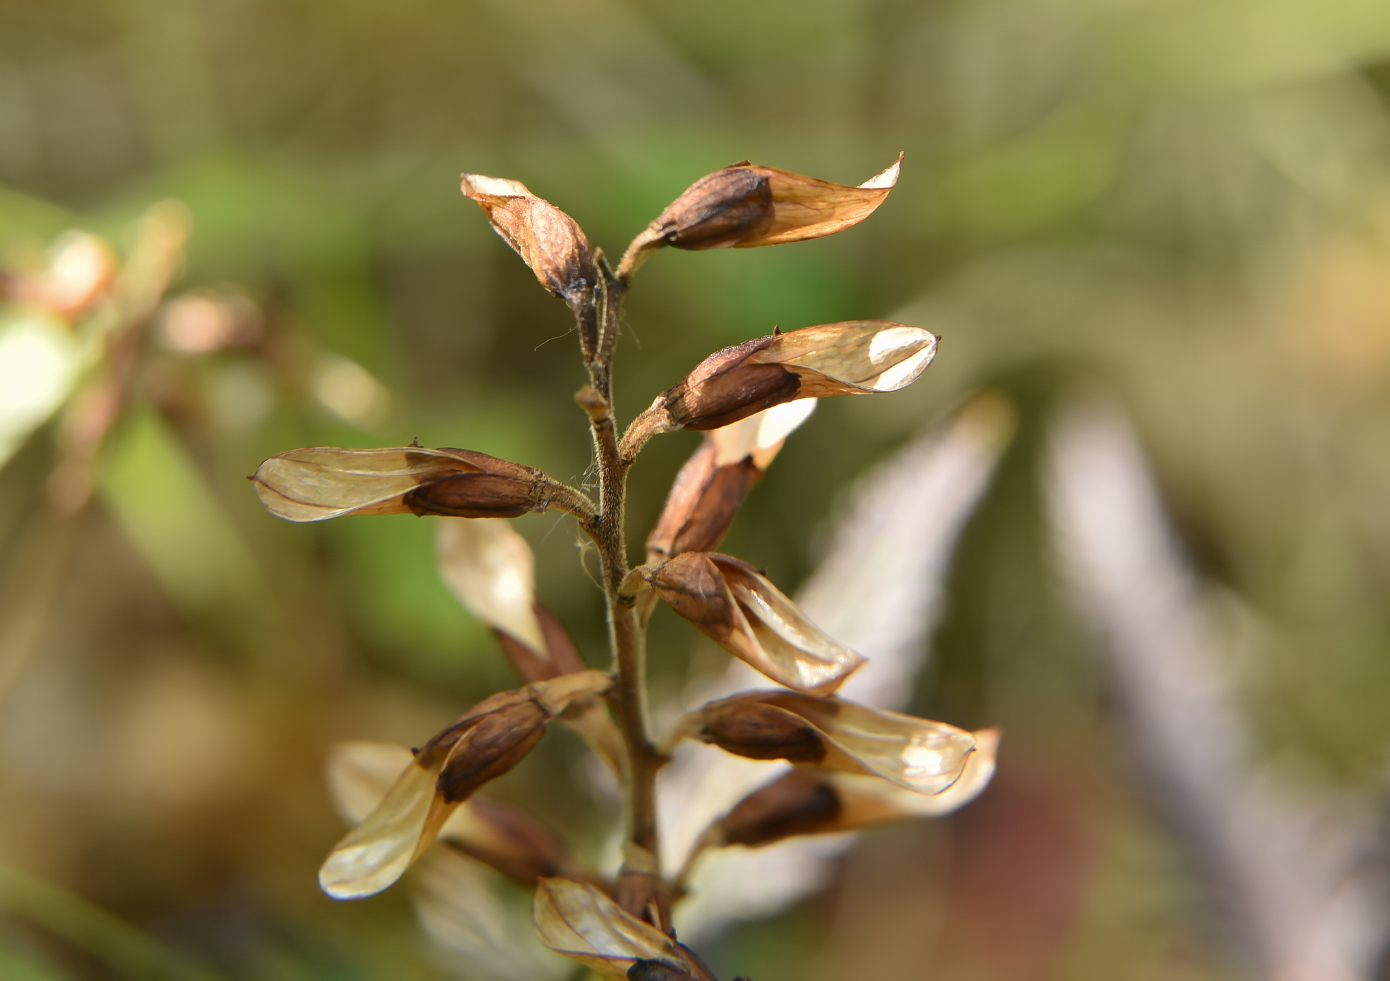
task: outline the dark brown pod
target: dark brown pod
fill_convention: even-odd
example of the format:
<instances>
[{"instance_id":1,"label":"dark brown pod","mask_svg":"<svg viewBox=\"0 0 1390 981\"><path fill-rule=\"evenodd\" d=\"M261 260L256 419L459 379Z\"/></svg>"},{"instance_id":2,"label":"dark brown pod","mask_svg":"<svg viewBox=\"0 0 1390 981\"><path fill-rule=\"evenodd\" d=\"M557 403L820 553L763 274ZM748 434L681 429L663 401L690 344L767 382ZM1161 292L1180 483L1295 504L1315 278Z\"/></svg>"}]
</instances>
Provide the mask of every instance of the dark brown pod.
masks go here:
<instances>
[{"instance_id":1,"label":"dark brown pod","mask_svg":"<svg viewBox=\"0 0 1390 981\"><path fill-rule=\"evenodd\" d=\"M720 747L735 755L758 760L782 759L795 763L818 764L826 757L826 748L814 727L782 709L753 700L739 701L731 699L719 704L716 709L706 713L696 738Z\"/></svg>"},{"instance_id":2,"label":"dark brown pod","mask_svg":"<svg viewBox=\"0 0 1390 981\"><path fill-rule=\"evenodd\" d=\"M618 278L628 278L653 250L667 245L685 249L732 247L744 248L787 243L834 234L863 220L884 200L896 182L902 158L901 154L896 162L858 187L840 185L769 167L753 165L745 161L703 177L681 194L630 244L618 268Z\"/></svg>"},{"instance_id":3,"label":"dark brown pod","mask_svg":"<svg viewBox=\"0 0 1390 981\"><path fill-rule=\"evenodd\" d=\"M820 774L804 770L794 770L781 778L745 797L718 824L719 836L723 844L754 847L801 835L814 834L832 827L841 814L842 803L834 787Z\"/></svg>"},{"instance_id":4,"label":"dark brown pod","mask_svg":"<svg viewBox=\"0 0 1390 981\"><path fill-rule=\"evenodd\" d=\"M776 336L766 336L726 348L710 356L684 379L660 397L669 417L669 429L712 430L731 424L767 408L796 398L800 385L799 376L777 364L749 363L750 357L772 345Z\"/></svg>"},{"instance_id":5,"label":"dark brown pod","mask_svg":"<svg viewBox=\"0 0 1390 981\"><path fill-rule=\"evenodd\" d=\"M587 238L573 218L545 200L534 195L521 182L466 173L462 178L462 192L482 207L494 229L529 265L543 286L575 307L587 301L599 279L599 273Z\"/></svg>"},{"instance_id":6,"label":"dark brown pod","mask_svg":"<svg viewBox=\"0 0 1390 981\"><path fill-rule=\"evenodd\" d=\"M735 166L710 174L694 183L651 223L651 233L665 244L684 249L698 250L731 246L755 237L771 225L774 215L771 185L767 174L754 167Z\"/></svg>"},{"instance_id":7,"label":"dark brown pod","mask_svg":"<svg viewBox=\"0 0 1390 981\"><path fill-rule=\"evenodd\" d=\"M689 551L712 551L725 537L742 502L749 490L762 476L763 472L749 455L733 463L718 465L719 447L707 437L677 475L660 518L647 539L648 561L653 563Z\"/></svg>"}]
</instances>

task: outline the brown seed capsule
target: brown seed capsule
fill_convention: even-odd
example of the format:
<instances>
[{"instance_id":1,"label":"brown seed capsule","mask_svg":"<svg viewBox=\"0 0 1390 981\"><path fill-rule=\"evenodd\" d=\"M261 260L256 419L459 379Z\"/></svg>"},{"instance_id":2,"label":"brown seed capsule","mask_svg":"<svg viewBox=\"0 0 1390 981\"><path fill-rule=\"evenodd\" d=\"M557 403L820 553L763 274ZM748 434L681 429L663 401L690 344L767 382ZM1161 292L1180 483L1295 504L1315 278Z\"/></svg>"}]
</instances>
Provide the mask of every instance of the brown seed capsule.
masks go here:
<instances>
[{"instance_id":1,"label":"brown seed capsule","mask_svg":"<svg viewBox=\"0 0 1390 981\"><path fill-rule=\"evenodd\" d=\"M676 477L659 520L647 539L648 561L651 565L687 551L710 551L717 547L729 530L739 505L778 453L786 437L804 421L814 409L817 400L807 399L771 408L726 427L710 431Z\"/></svg>"},{"instance_id":2,"label":"brown seed capsule","mask_svg":"<svg viewBox=\"0 0 1390 981\"><path fill-rule=\"evenodd\" d=\"M842 810L840 798L835 789L817 771L797 769L744 798L717 824L716 837L720 844L754 847L779 841L791 837L822 832L833 827Z\"/></svg>"},{"instance_id":3,"label":"brown seed capsule","mask_svg":"<svg viewBox=\"0 0 1390 981\"><path fill-rule=\"evenodd\" d=\"M253 477L258 497L271 513L295 522L316 521L351 514L415 513L473 518L510 517L558 506L570 509L568 491L540 471L470 450L426 448L412 446L380 449L308 448L281 453L263 462Z\"/></svg>"},{"instance_id":4,"label":"brown seed capsule","mask_svg":"<svg viewBox=\"0 0 1390 981\"><path fill-rule=\"evenodd\" d=\"M539 742L550 716L537 702L519 692L509 692L486 699L460 721L432 739L420 752L424 765L429 766L433 754L442 753L448 755L437 782L437 791L446 804L466 800L479 787L512 769Z\"/></svg>"},{"instance_id":5,"label":"brown seed capsule","mask_svg":"<svg viewBox=\"0 0 1390 981\"><path fill-rule=\"evenodd\" d=\"M835 641L813 624L782 592L744 562L720 553L686 552L656 567L639 570L663 601L722 646L780 684L806 692L830 693L866 659Z\"/></svg>"},{"instance_id":6,"label":"brown seed capsule","mask_svg":"<svg viewBox=\"0 0 1390 981\"><path fill-rule=\"evenodd\" d=\"M826 757L826 748L814 727L782 709L755 701L729 701L705 713L698 736L701 740L718 746L735 755L758 760L784 759L796 763L817 764Z\"/></svg>"},{"instance_id":7,"label":"brown seed capsule","mask_svg":"<svg viewBox=\"0 0 1390 981\"><path fill-rule=\"evenodd\" d=\"M356 898L377 893L394 882L439 833L450 816L479 786L512 768L539 740L546 722L565 711L574 701L600 693L611 686L611 679L601 672L588 671L533 684L486 699L422 747L373 811L335 847L320 871L320 885L329 895L339 899Z\"/></svg>"},{"instance_id":8,"label":"brown seed capsule","mask_svg":"<svg viewBox=\"0 0 1390 981\"><path fill-rule=\"evenodd\" d=\"M886 321L852 321L811 327L755 339L715 352L679 383L661 395L647 412L659 415L649 427L652 431L707 430L724 427L777 404L810 397L893 392L916 380L934 357L938 339L926 330Z\"/></svg>"},{"instance_id":9,"label":"brown seed capsule","mask_svg":"<svg viewBox=\"0 0 1390 981\"><path fill-rule=\"evenodd\" d=\"M749 691L710 703L688 716L676 730L678 736L690 736L717 744L733 753L766 759L778 749L777 738L783 739L789 752L781 758L815 765L844 774L863 775L918 795L938 795L959 781L976 746L975 735L947 724L873 708L841 699L783 690ZM814 739L822 753L816 760L797 756ZM773 734L759 741L760 725ZM840 783L833 783L843 802ZM798 742L793 733L804 733ZM740 725L750 730L745 736Z\"/></svg>"},{"instance_id":10,"label":"brown seed capsule","mask_svg":"<svg viewBox=\"0 0 1390 981\"><path fill-rule=\"evenodd\" d=\"M691 981L691 974L683 965L667 960L644 959L634 962L625 974L630 981Z\"/></svg>"},{"instance_id":11,"label":"brown seed capsule","mask_svg":"<svg viewBox=\"0 0 1390 981\"><path fill-rule=\"evenodd\" d=\"M534 195L520 182L465 173L462 178L462 192L482 207L494 229L527 263L545 288L574 306L586 303L599 279L599 274L587 239L575 220L547 201Z\"/></svg>"},{"instance_id":12,"label":"brown seed capsule","mask_svg":"<svg viewBox=\"0 0 1390 981\"><path fill-rule=\"evenodd\" d=\"M717 547L727 533L739 506L749 490L761 477L763 472L749 457L721 466L716 463L719 451L715 443L707 438L681 469L674 482L661 516L647 539L648 562L656 562L687 551L708 551Z\"/></svg>"},{"instance_id":13,"label":"brown seed capsule","mask_svg":"<svg viewBox=\"0 0 1390 981\"><path fill-rule=\"evenodd\" d=\"M485 798L474 798L466 809L456 813L441 833L441 838L446 838L462 851L518 882L534 884L539 878L575 874L574 863L565 847L541 824L521 809ZM456 819L460 813L468 816L465 828Z\"/></svg>"},{"instance_id":14,"label":"brown seed capsule","mask_svg":"<svg viewBox=\"0 0 1390 981\"><path fill-rule=\"evenodd\" d=\"M619 278L629 277L653 250L665 245L694 250L728 247L743 248L779 244L826 236L858 224L882 203L897 180L902 154L893 165L858 187L839 185L778 169L741 162L699 179L677 198L631 243L618 269Z\"/></svg>"}]
</instances>

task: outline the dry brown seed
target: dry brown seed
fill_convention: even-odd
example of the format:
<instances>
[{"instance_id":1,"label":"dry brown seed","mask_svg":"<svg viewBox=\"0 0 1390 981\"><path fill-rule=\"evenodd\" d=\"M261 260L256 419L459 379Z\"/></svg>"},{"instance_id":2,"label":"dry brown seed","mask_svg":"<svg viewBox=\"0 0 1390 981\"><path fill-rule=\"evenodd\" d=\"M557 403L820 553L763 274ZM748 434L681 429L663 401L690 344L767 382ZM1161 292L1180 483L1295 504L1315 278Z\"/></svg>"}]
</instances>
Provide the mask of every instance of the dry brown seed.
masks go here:
<instances>
[{"instance_id":1,"label":"dry brown seed","mask_svg":"<svg viewBox=\"0 0 1390 981\"><path fill-rule=\"evenodd\" d=\"M661 413L658 429L673 431L681 429L706 430L722 428L778 404L811 397L893 392L909 385L926 369L935 354L937 338L923 329L885 321L852 321L812 327L758 338L722 350L709 357L679 383L658 397L650 412Z\"/></svg>"},{"instance_id":2,"label":"dry brown seed","mask_svg":"<svg viewBox=\"0 0 1390 981\"><path fill-rule=\"evenodd\" d=\"M648 562L654 564L686 551L709 551L717 547L727 533L741 502L776 456L785 438L811 415L817 400L807 399L770 408L731 425L707 433L703 442L678 473L659 520L647 539Z\"/></svg>"},{"instance_id":3,"label":"dry brown seed","mask_svg":"<svg viewBox=\"0 0 1390 981\"><path fill-rule=\"evenodd\" d=\"M835 690L866 658L836 642L812 623L787 597L747 563L720 553L687 552L642 573L663 601L722 646L780 684L805 692L827 693Z\"/></svg>"},{"instance_id":4,"label":"dry brown seed","mask_svg":"<svg viewBox=\"0 0 1390 981\"><path fill-rule=\"evenodd\" d=\"M794 715L774 706L749 701L724 704L720 709L704 713L703 724L698 734L701 739L742 757L761 760L785 759L791 762L813 764L820 763L826 756L826 747L816 729Z\"/></svg>"},{"instance_id":5,"label":"dry brown seed","mask_svg":"<svg viewBox=\"0 0 1390 981\"><path fill-rule=\"evenodd\" d=\"M576 308L588 302L599 279L599 273L586 237L575 221L555 206L533 194L521 182L464 173L461 188L463 193L482 207L494 229L527 263L545 288Z\"/></svg>"},{"instance_id":6,"label":"dry brown seed","mask_svg":"<svg viewBox=\"0 0 1390 981\"><path fill-rule=\"evenodd\" d=\"M636 962L627 970L625 977L631 981L690 981L691 975L683 965L665 960L649 960L645 959Z\"/></svg>"},{"instance_id":7,"label":"dry brown seed","mask_svg":"<svg viewBox=\"0 0 1390 981\"><path fill-rule=\"evenodd\" d=\"M662 513L647 540L648 562L656 562L687 551L708 551L716 547L728 531L738 508L751 486L761 478L763 472L750 457L721 466L716 464L720 448L708 437L680 470L673 484Z\"/></svg>"},{"instance_id":8,"label":"dry brown seed","mask_svg":"<svg viewBox=\"0 0 1390 981\"><path fill-rule=\"evenodd\" d=\"M783 840L790 837L823 832L832 828L842 812L841 800L835 790L814 771L798 769L745 797L718 824L717 837L720 844L754 847Z\"/></svg>"},{"instance_id":9,"label":"dry brown seed","mask_svg":"<svg viewBox=\"0 0 1390 981\"><path fill-rule=\"evenodd\" d=\"M687 719L677 731L716 743L729 718L738 718L755 706L774 719L785 714L784 726L807 725L824 749L824 756L814 763L830 770L879 778L917 795L935 795L947 790L961 778L976 744L973 734L943 723L872 708L837 698L774 690L746 692L707 704ZM737 741L717 743L732 752L739 753Z\"/></svg>"},{"instance_id":10,"label":"dry brown seed","mask_svg":"<svg viewBox=\"0 0 1390 981\"><path fill-rule=\"evenodd\" d=\"M858 187L839 185L778 169L743 162L710 174L694 183L673 202L631 243L618 269L620 278L630 276L652 251L665 245L686 249L743 248L786 243L830 235L861 222L881 204L898 179L902 154L893 165Z\"/></svg>"},{"instance_id":11,"label":"dry brown seed","mask_svg":"<svg viewBox=\"0 0 1390 981\"><path fill-rule=\"evenodd\" d=\"M372 813L337 845L320 870L320 883L325 892L339 900L371 895L391 885L435 838L448 818L474 789L515 765L540 737L546 721L566 710L575 700L600 693L611 685L611 679L601 672L594 671L560 677L487 698L419 750Z\"/></svg>"}]
</instances>

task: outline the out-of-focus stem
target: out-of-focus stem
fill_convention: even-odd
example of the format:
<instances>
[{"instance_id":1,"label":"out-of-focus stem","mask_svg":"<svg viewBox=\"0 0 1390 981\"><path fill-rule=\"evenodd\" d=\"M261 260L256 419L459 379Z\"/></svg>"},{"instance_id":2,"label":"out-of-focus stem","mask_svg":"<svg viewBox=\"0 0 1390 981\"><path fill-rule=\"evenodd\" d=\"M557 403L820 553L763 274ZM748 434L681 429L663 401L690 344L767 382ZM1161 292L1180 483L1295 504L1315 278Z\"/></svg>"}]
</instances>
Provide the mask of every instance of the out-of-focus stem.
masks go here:
<instances>
[{"instance_id":1,"label":"out-of-focus stem","mask_svg":"<svg viewBox=\"0 0 1390 981\"><path fill-rule=\"evenodd\" d=\"M624 283L612 276L604 263L605 282L596 299L599 315L597 351L588 364L590 382L577 399L590 417L599 477L599 512L590 527L600 558L602 584L606 599L615 685L609 696L623 735L626 757L623 776L625 804L625 861L618 887L619 901L635 916L647 918L664 928L669 926L669 901L660 883L655 792L656 775L665 759L653 747L649 733L645 675L645 626L635 599L621 590L629 571L624 528L626 481L629 463L621 456L612 408L611 364L616 343Z\"/></svg>"}]
</instances>

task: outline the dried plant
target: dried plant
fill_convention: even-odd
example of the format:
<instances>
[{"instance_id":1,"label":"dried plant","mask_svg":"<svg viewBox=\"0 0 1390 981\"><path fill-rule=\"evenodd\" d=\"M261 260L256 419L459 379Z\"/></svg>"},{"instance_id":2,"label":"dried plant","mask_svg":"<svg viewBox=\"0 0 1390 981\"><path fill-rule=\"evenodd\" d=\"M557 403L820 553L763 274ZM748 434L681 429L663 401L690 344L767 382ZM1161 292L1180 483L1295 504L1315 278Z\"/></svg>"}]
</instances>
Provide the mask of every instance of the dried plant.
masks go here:
<instances>
[{"instance_id":1,"label":"dried plant","mask_svg":"<svg viewBox=\"0 0 1390 981\"><path fill-rule=\"evenodd\" d=\"M897 391L916 380L934 357L937 339L924 329L884 321L852 321L774 333L716 352L650 404L619 436L613 409L612 371L622 300L638 267L661 246L689 249L774 245L830 235L860 222L882 203L897 180L901 160L859 187L842 186L744 162L698 180L637 236L614 271L572 218L515 181L464 174L462 188L547 288L573 310L589 382L575 396L589 419L598 479L598 500L535 469L468 450L411 446L382 449L301 448L264 461L253 480L266 508L291 521L404 512L440 517L439 560L445 581L463 603L492 628L526 685L485 699L413 752L370 744L342 746L329 768L334 795L354 829L332 850L319 876L326 893L345 900L387 889L438 839L515 880L535 885L534 924L544 946L609 978L712 979L710 969L674 936L670 911L687 893L694 864L710 849L761 846L799 836L854 830L901 817L946 813L977 795L993 774L997 732L978 733L841 699L834 693L867 659L828 635L762 574L743 561L716 552L742 500L819 397ZM589 869L525 814L474 795L483 785L519 764L556 720L575 729L617 774L625 806L621 868L611 877ZM598 550L612 659L606 671L588 669L563 625L534 595L533 559L523 539L502 519L549 509L571 514ZM712 701L690 713L659 740L651 733L645 678L645 627L658 599L777 686ZM684 739L713 744L736 756L794 764L711 822L679 869L662 868L656 777ZM625 526L627 472L649 438L680 429L704 430L706 438L680 472L647 543L647 563L629 567ZM486 903L480 902L469 948L490 948L487 976L564 976L541 951L519 947L510 965L504 924L488 925ZM454 877L463 896L482 889L450 859L428 867L422 916L440 908L441 881Z\"/></svg>"}]
</instances>

